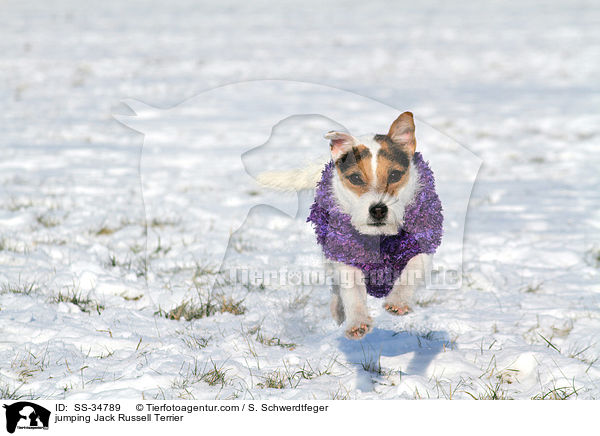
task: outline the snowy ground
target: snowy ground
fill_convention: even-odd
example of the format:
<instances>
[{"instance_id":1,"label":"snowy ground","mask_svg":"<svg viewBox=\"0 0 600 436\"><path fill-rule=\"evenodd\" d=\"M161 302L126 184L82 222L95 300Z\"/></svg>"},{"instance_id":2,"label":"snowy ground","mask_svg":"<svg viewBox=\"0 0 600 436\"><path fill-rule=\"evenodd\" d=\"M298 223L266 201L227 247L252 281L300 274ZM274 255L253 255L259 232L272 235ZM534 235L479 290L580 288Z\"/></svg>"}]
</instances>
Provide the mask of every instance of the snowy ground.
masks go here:
<instances>
[{"instance_id":1,"label":"snowy ground","mask_svg":"<svg viewBox=\"0 0 600 436\"><path fill-rule=\"evenodd\" d=\"M297 399L502 398L600 398L600 115L600 87L600 8L590 3L479 2L408 4L371 2L352 7L340 2L263 3L234 1L197 5L193 2L104 2L92 5L75 1L49 5L38 2L4 3L0 17L0 90L2 101L0 180L0 397L93 399L112 398L293 398ZM464 182L462 161L431 132L439 131L468 148L483 161L474 187L465 223L462 288L423 293L413 313L398 319L384 313L375 299L370 301L377 329L361 342L347 341L328 313L326 286L245 286L221 280L214 259L236 227L228 221L258 204L275 205L293 216L296 199L254 188L240 164L240 144L261 145L267 138L251 137L243 111L255 108L256 96L235 109L240 124L232 131L217 111L211 123L195 125L200 100L190 99L175 116L145 123L146 144L143 136L116 121L112 114L132 115L120 101L130 97L156 107L171 107L216 86L259 78L315 82L370 97L395 108L414 112L428 141L418 142L439 172L448 193ZM233 237L227 251L227 261L252 268L318 265L319 251L304 220L258 207ZM327 127L315 118L290 154L313 156L324 144L310 141ZM243 159L250 172L284 160L277 155ZM388 127L390 120L364 114L365 131ZM274 110L282 95L263 96L259 108ZM197 172L198 149L208 146L204 159L214 163ZM437 259L443 264L456 254L449 247ZM360 114L350 107L340 109L341 117ZM206 283L216 279L219 285L210 295ZM223 198L223 186L237 186ZM460 198L446 197L447 209Z\"/></svg>"}]
</instances>

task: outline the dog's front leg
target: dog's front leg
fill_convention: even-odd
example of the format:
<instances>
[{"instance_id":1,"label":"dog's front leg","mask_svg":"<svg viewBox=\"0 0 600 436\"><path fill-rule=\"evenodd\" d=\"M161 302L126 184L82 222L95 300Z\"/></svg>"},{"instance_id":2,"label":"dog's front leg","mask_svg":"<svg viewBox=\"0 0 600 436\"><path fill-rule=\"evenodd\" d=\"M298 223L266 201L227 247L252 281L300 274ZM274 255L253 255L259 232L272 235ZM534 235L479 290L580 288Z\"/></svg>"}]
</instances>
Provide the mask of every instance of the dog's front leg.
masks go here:
<instances>
[{"instance_id":1,"label":"dog's front leg","mask_svg":"<svg viewBox=\"0 0 600 436\"><path fill-rule=\"evenodd\" d=\"M368 313L366 288L362 279L362 272L358 269L342 263L334 262L332 266L337 277L337 283L334 285L331 306L331 311L334 318L340 325L346 319L346 336L350 339L360 339L365 335L371 331L373 323L372 319Z\"/></svg>"},{"instance_id":2,"label":"dog's front leg","mask_svg":"<svg viewBox=\"0 0 600 436\"><path fill-rule=\"evenodd\" d=\"M426 254L419 254L411 259L407 264L400 276L394 284L392 290L385 299L384 308L389 312L396 315L403 315L409 312L413 303L416 289L425 284L425 275L431 268L431 261L432 255Z\"/></svg>"}]
</instances>

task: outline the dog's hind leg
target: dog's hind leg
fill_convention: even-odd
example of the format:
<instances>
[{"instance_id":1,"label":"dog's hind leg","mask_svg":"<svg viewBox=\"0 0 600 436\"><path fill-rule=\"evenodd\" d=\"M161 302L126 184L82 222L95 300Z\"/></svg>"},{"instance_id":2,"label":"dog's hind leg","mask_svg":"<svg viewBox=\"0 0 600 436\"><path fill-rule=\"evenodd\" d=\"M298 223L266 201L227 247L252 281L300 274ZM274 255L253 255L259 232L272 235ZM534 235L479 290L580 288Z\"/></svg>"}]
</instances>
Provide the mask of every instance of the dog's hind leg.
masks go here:
<instances>
[{"instance_id":1,"label":"dog's hind leg","mask_svg":"<svg viewBox=\"0 0 600 436\"><path fill-rule=\"evenodd\" d=\"M384 308L390 313L397 315L403 315L411 311L411 306L414 300L414 294L417 289L425 284L425 276L431 268L431 261L432 255L428 254L419 254L411 259L407 264L399 278L394 285L391 292L386 298L384 304Z\"/></svg>"},{"instance_id":2,"label":"dog's hind leg","mask_svg":"<svg viewBox=\"0 0 600 436\"><path fill-rule=\"evenodd\" d=\"M333 285L332 293L330 305L330 309L332 316L338 325L340 325L344 322L345 318L343 303L339 293L339 288L337 285Z\"/></svg>"},{"instance_id":3,"label":"dog's hind leg","mask_svg":"<svg viewBox=\"0 0 600 436\"><path fill-rule=\"evenodd\" d=\"M340 289L339 272L333 262L326 262L325 267L326 267L327 275L330 277L338 278L333 280L331 291L330 310L332 316L336 323L340 326L345 320L345 315L344 311L343 302L340 295Z\"/></svg>"}]
</instances>

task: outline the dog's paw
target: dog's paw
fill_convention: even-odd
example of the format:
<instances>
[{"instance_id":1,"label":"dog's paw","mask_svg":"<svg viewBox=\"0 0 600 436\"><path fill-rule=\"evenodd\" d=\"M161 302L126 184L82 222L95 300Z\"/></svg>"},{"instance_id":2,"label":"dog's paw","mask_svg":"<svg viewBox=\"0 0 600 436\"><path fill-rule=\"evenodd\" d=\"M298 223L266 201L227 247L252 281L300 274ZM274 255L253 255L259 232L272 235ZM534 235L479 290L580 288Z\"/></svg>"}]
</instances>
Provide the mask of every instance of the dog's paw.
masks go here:
<instances>
[{"instance_id":1,"label":"dog's paw","mask_svg":"<svg viewBox=\"0 0 600 436\"><path fill-rule=\"evenodd\" d=\"M361 339L368 333L372 330L372 322L371 320L358 324L348 328L345 333L347 338L355 340Z\"/></svg>"},{"instance_id":2,"label":"dog's paw","mask_svg":"<svg viewBox=\"0 0 600 436\"><path fill-rule=\"evenodd\" d=\"M407 304L403 303L399 304L385 303L384 306L385 310L390 313L396 315L404 315L410 312L411 310L410 306Z\"/></svg>"}]
</instances>

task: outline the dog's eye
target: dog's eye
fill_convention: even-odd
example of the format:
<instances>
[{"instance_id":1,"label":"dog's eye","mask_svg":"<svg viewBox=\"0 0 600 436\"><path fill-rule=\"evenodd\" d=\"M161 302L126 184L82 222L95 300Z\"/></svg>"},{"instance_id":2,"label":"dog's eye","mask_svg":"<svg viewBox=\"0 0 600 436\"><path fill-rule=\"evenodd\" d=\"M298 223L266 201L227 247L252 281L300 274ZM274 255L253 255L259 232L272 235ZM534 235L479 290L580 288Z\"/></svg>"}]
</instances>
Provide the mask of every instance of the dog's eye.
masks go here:
<instances>
[{"instance_id":1,"label":"dog's eye","mask_svg":"<svg viewBox=\"0 0 600 436\"><path fill-rule=\"evenodd\" d=\"M401 179L404 174L404 172L396 170L394 170L390 172L388 178L388 183L393 183L397 182Z\"/></svg>"},{"instance_id":2,"label":"dog's eye","mask_svg":"<svg viewBox=\"0 0 600 436\"><path fill-rule=\"evenodd\" d=\"M354 185L363 185L364 183L361 177L358 173L354 173L348 177L349 181Z\"/></svg>"}]
</instances>

